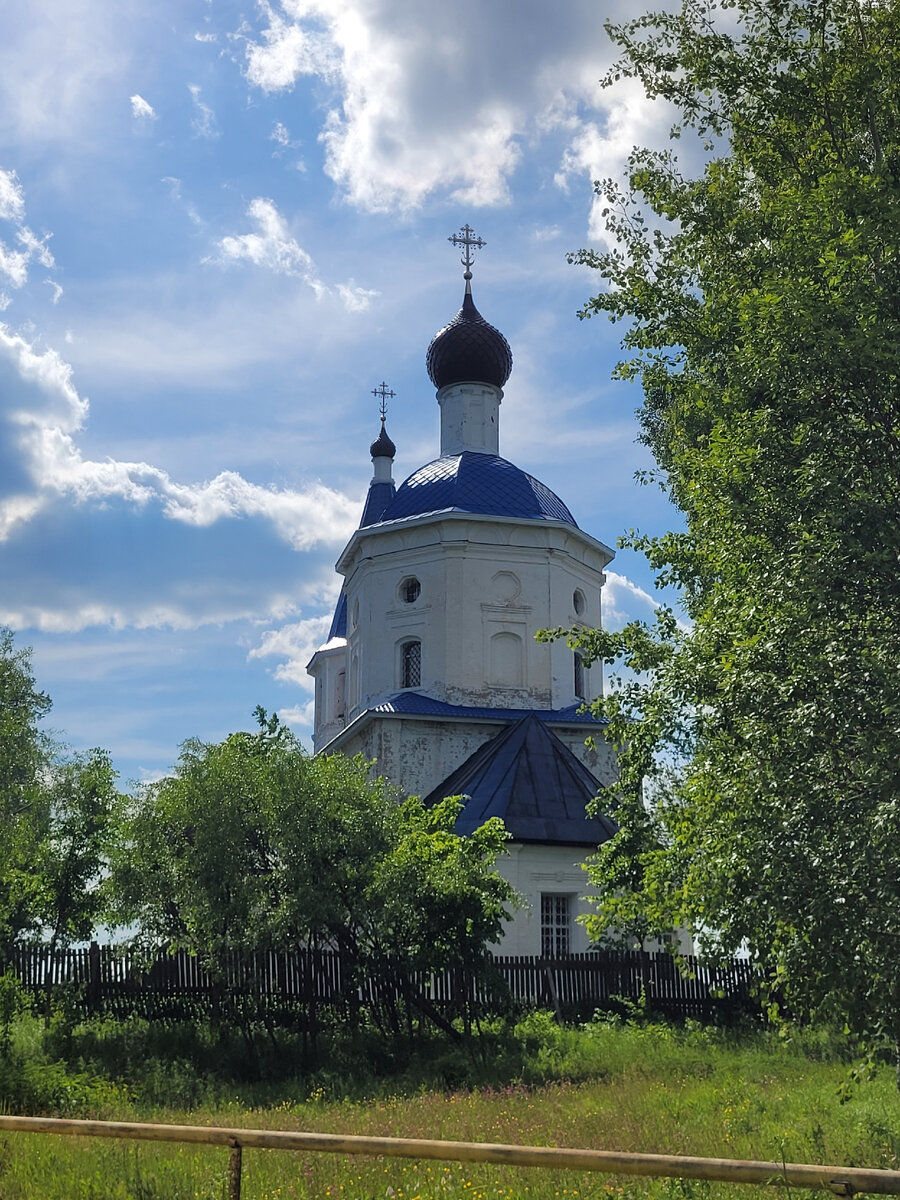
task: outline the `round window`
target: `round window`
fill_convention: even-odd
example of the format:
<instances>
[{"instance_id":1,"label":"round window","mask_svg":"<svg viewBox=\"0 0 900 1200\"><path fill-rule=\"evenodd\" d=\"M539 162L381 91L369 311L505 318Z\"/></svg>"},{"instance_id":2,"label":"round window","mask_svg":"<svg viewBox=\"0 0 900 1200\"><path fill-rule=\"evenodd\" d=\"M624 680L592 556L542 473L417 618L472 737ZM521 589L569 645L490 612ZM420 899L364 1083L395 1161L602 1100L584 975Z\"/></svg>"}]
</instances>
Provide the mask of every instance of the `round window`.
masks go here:
<instances>
[{"instance_id":1,"label":"round window","mask_svg":"<svg viewBox=\"0 0 900 1200\"><path fill-rule=\"evenodd\" d=\"M580 616L584 613L586 605L585 597L583 593L580 589L576 589L573 594L573 604L575 613Z\"/></svg>"},{"instance_id":2,"label":"round window","mask_svg":"<svg viewBox=\"0 0 900 1200\"><path fill-rule=\"evenodd\" d=\"M399 589L400 600L405 603L414 603L418 598L421 591L421 585L417 578L413 577L407 577L401 583Z\"/></svg>"}]
</instances>

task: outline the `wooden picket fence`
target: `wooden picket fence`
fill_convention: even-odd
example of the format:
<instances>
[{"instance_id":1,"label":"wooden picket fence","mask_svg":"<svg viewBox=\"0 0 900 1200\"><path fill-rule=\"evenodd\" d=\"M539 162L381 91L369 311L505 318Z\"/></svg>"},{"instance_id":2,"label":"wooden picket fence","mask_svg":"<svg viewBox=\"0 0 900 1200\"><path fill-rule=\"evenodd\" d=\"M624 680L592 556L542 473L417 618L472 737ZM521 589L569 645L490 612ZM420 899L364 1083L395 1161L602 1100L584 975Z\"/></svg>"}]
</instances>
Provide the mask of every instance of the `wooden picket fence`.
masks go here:
<instances>
[{"instance_id":1,"label":"wooden picket fence","mask_svg":"<svg viewBox=\"0 0 900 1200\"><path fill-rule=\"evenodd\" d=\"M92 944L55 951L44 945L15 945L6 965L32 995L65 994L68 1002L87 1013L175 1018L197 1016L224 1003L251 1005L272 1018L312 1009L330 1009L338 1016L358 1011L374 1001L379 980L360 976L336 951L299 949L232 954L215 978L197 957L183 951L158 950L150 959L125 946ZM453 1014L466 1004L487 1013L539 1007L553 1009L562 1017L586 1019L596 1010L640 1004L663 1016L708 1019L757 1010L755 992L762 978L751 962L736 959L723 967L712 967L693 957L676 958L666 953L599 951L559 958L492 955L478 981L455 969L416 978L415 984L437 1009Z\"/></svg>"}]
</instances>

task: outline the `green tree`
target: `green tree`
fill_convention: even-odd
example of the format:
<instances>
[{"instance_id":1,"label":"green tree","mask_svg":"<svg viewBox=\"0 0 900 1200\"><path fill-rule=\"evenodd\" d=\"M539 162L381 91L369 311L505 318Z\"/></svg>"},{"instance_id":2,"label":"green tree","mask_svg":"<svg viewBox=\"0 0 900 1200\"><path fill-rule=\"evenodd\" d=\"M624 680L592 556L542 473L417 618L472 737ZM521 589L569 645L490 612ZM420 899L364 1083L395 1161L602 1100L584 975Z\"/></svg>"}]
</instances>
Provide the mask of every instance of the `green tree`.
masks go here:
<instances>
[{"instance_id":1,"label":"green tree","mask_svg":"<svg viewBox=\"0 0 900 1200\"><path fill-rule=\"evenodd\" d=\"M451 833L456 810L451 803L428 813L416 799L401 804L387 780L371 776L370 763L341 755L308 757L285 725L257 709L258 732L233 734L218 745L187 741L173 775L143 789L135 799L114 869L120 919L138 923L146 940L181 946L198 955L214 974L224 977L229 959L261 948L338 949L352 978L374 980L373 1016L388 1032L399 1033L412 1008L447 1028L414 979L415 973L455 965L475 971L483 968L485 942L497 938L513 890L493 869L506 837L501 822L491 822L469 840Z\"/></svg>"},{"instance_id":2,"label":"green tree","mask_svg":"<svg viewBox=\"0 0 900 1200\"><path fill-rule=\"evenodd\" d=\"M609 716L623 771L614 789L621 831L593 860L599 899L593 929L691 925L709 951L732 952L743 943L775 973L793 1012L840 1019L859 1034L900 1043L900 792L895 765L900 758L900 384L900 8L886 0L738 0L717 5L685 0L679 12L649 15L610 30L622 53L609 78L631 76L680 111L678 135L697 134L708 159L695 179L683 176L673 153L633 152L627 188L599 182L616 248L572 256L600 270L607 284L582 312L628 322L619 376L642 383L641 434L659 464L654 476L684 515L685 529L651 540L633 533L624 543L645 551L661 582L680 587L691 629L684 633L669 611L652 628L635 624L618 633L569 634L586 655L629 667L621 687L595 706Z\"/></svg>"},{"instance_id":3,"label":"green tree","mask_svg":"<svg viewBox=\"0 0 900 1200\"><path fill-rule=\"evenodd\" d=\"M115 774L106 753L97 749L81 755L70 755L39 729L38 722L50 708L50 698L36 689L28 650L15 650L11 631L0 630L0 898L0 945L6 952L16 940L49 938L52 948L90 937L105 905L104 880L109 846L114 835L121 798L115 788Z\"/></svg>"}]
</instances>

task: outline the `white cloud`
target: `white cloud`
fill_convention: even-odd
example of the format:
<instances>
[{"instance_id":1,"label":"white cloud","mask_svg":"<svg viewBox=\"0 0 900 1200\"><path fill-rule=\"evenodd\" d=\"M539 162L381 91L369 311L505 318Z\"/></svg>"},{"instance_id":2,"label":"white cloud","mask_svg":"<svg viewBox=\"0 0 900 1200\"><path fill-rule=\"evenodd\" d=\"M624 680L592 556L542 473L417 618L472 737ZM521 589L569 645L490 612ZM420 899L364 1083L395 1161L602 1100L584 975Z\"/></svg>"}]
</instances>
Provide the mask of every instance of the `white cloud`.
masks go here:
<instances>
[{"instance_id":1,"label":"white cloud","mask_svg":"<svg viewBox=\"0 0 900 1200\"><path fill-rule=\"evenodd\" d=\"M604 122L587 122L579 125L566 150L555 178L556 185L566 191L573 176L580 181L586 176L592 180L622 179L624 163L635 146L662 146L667 139L667 131L674 122L675 111L666 101L648 98L640 82L633 79L622 79L605 94L606 113ZM608 205L604 197L595 196L592 205L588 232L592 239L605 242L608 236L602 210Z\"/></svg>"},{"instance_id":2,"label":"white cloud","mask_svg":"<svg viewBox=\"0 0 900 1200\"><path fill-rule=\"evenodd\" d=\"M308 618L265 632L258 646L251 650L248 659L276 656L283 660L272 673L277 680L296 684L308 691L314 690L314 682L306 671L306 667L313 654L325 641L333 618L329 615Z\"/></svg>"},{"instance_id":3,"label":"white cloud","mask_svg":"<svg viewBox=\"0 0 900 1200\"><path fill-rule=\"evenodd\" d=\"M601 596L602 620L605 628L613 629L621 627L628 621L647 616L646 608L654 612L659 605L658 600L626 577L616 572L606 569L606 581Z\"/></svg>"},{"instance_id":4,"label":"white cloud","mask_svg":"<svg viewBox=\"0 0 900 1200\"><path fill-rule=\"evenodd\" d=\"M246 213L257 226L256 232L222 238L220 245L221 256L226 261L247 260L257 266L265 267L278 273L302 278L318 295L325 290L324 285L317 277L312 258L290 234L285 220L271 200L258 197L251 201Z\"/></svg>"},{"instance_id":5,"label":"white cloud","mask_svg":"<svg viewBox=\"0 0 900 1200\"><path fill-rule=\"evenodd\" d=\"M217 41L217 35L211 32L203 34L203 33L196 32L194 35L194 40L201 43L212 43Z\"/></svg>"},{"instance_id":6,"label":"white cloud","mask_svg":"<svg viewBox=\"0 0 900 1200\"><path fill-rule=\"evenodd\" d=\"M0 501L0 540L8 538L15 528L29 521L54 497L66 497L78 505L119 501L138 510L154 504L165 518L195 527L207 527L223 519L262 518L295 550L306 550L321 544L339 545L356 526L358 503L317 482L302 491L267 488L249 482L233 471L221 472L209 481L188 484L176 482L164 471L146 463L89 460L83 457L72 436L81 430L88 413L88 401L77 394L70 367L54 350L39 351L0 323L0 400L5 408L6 428L17 460L32 486ZM0 409L0 435L4 433Z\"/></svg>"},{"instance_id":7,"label":"white cloud","mask_svg":"<svg viewBox=\"0 0 900 1200\"><path fill-rule=\"evenodd\" d=\"M208 139L213 139L219 136L214 112L201 98L201 88L191 83L188 88L195 106L196 113L192 123L192 128L196 136Z\"/></svg>"},{"instance_id":8,"label":"white cloud","mask_svg":"<svg viewBox=\"0 0 900 1200\"><path fill-rule=\"evenodd\" d=\"M0 218L10 221L16 226L15 237L19 250L0 240L0 275L4 275L12 287L19 289L27 282L29 265L35 260L46 268L54 268L55 262L47 244L51 235L47 234L40 238L24 223L25 215L24 190L19 182L15 171L0 170ZM0 304L0 311L8 307L9 301L7 296L6 303Z\"/></svg>"},{"instance_id":9,"label":"white cloud","mask_svg":"<svg viewBox=\"0 0 900 1200\"><path fill-rule=\"evenodd\" d=\"M55 306L63 294L63 288L55 281L51 279L46 279L44 282L48 284L53 290L51 301Z\"/></svg>"},{"instance_id":10,"label":"white cloud","mask_svg":"<svg viewBox=\"0 0 900 1200\"><path fill-rule=\"evenodd\" d=\"M346 284L338 284L336 290L338 294L348 311L355 312L362 312L369 308L373 299L380 295L377 290L367 289L356 286L352 279Z\"/></svg>"},{"instance_id":11,"label":"white cloud","mask_svg":"<svg viewBox=\"0 0 900 1200\"><path fill-rule=\"evenodd\" d=\"M23 188L19 182L15 171L6 171L0 168L0 219L18 222L24 221L25 212Z\"/></svg>"},{"instance_id":12,"label":"white cloud","mask_svg":"<svg viewBox=\"0 0 900 1200\"><path fill-rule=\"evenodd\" d=\"M224 237L219 241L220 259L224 263L246 261L279 274L299 278L312 289L317 298L321 298L332 290L319 277L313 260L290 233L287 222L271 200L258 196L248 205L247 214L258 228L255 232ZM361 287L352 280L337 285L333 290L349 312L362 312L368 308L379 292Z\"/></svg>"},{"instance_id":13,"label":"white cloud","mask_svg":"<svg viewBox=\"0 0 900 1200\"><path fill-rule=\"evenodd\" d=\"M584 111L606 107L597 81L611 61L612 47L603 30L604 19L630 14L624 0L600 7L592 0L562 0L550 21L537 0L498 0L487 9L479 0L459 0L453 5L424 5L414 0L260 0L263 26L246 44L245 73L250 84L269 93L290 90L302 76L316 76L333 89L334 99L320 136L326 150L326 171L357 206L372 211L418 208L436 191L465 204L496 206L508 202L510 182L525 142L567 132L571 143L562 170L562 179L578 166L586 171L586 156L578 141L585 125ZM631 147L624 122L620 134L608 135L626 154Z\"/></svg>"},{"instance_id":14,"label":"white cloud","mask_svg":"<svg viewBox=\"0 0 900 1200\"><path fill-rule=\"evenodd\" d=\"M147 119L151 120L156 118L156 113L152 106L140 94L135 94L130 97L133 118L142 119Z\"/></svg>"},{"instance_id":15,"label":"white cloud","mask_svg":"<svg viewBox=\"0 0 900 1200\"><path fill-rule=\"evenodd\" d=\"M289 131L284 124L277 121L270 136L270 140L274 140L280 145L284 147L292 145Z\"/></svg>"}]
</instances>

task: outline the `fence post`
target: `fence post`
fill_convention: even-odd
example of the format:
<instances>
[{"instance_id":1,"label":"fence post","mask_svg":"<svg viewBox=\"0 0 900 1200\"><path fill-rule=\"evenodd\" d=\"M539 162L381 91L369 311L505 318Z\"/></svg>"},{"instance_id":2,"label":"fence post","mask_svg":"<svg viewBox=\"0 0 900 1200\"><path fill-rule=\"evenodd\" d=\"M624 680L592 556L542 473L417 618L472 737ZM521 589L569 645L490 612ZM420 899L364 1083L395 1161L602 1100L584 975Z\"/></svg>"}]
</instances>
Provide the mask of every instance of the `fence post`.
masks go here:
<instances>
[{"instance_id":1,"label":"fence post","mask_svg":"<svg viewBox=\"0 0 900 1200\"><path fill-rule=\"evenodd\" d=\"M89 948L88 960L89 974L87 992L87 1005L89 1012L95 1013L100 1009L101 987L100 954L100 947L96 941L91 941Z\"/></svg>"},{"instance_id":2,"label":"fence post","mask_svg":"<svg viewBox=\"0 0 900 1200\"><path fill-rule=\"evenodd\" d=\"M229 1160L227 1185L228 1191L228 1200L240 1200L241 1190L242 1156L242 1149L240 1144L235 1138L229 1138L228 1144L231 1148Z\"/></svg>"}]
</instances>

